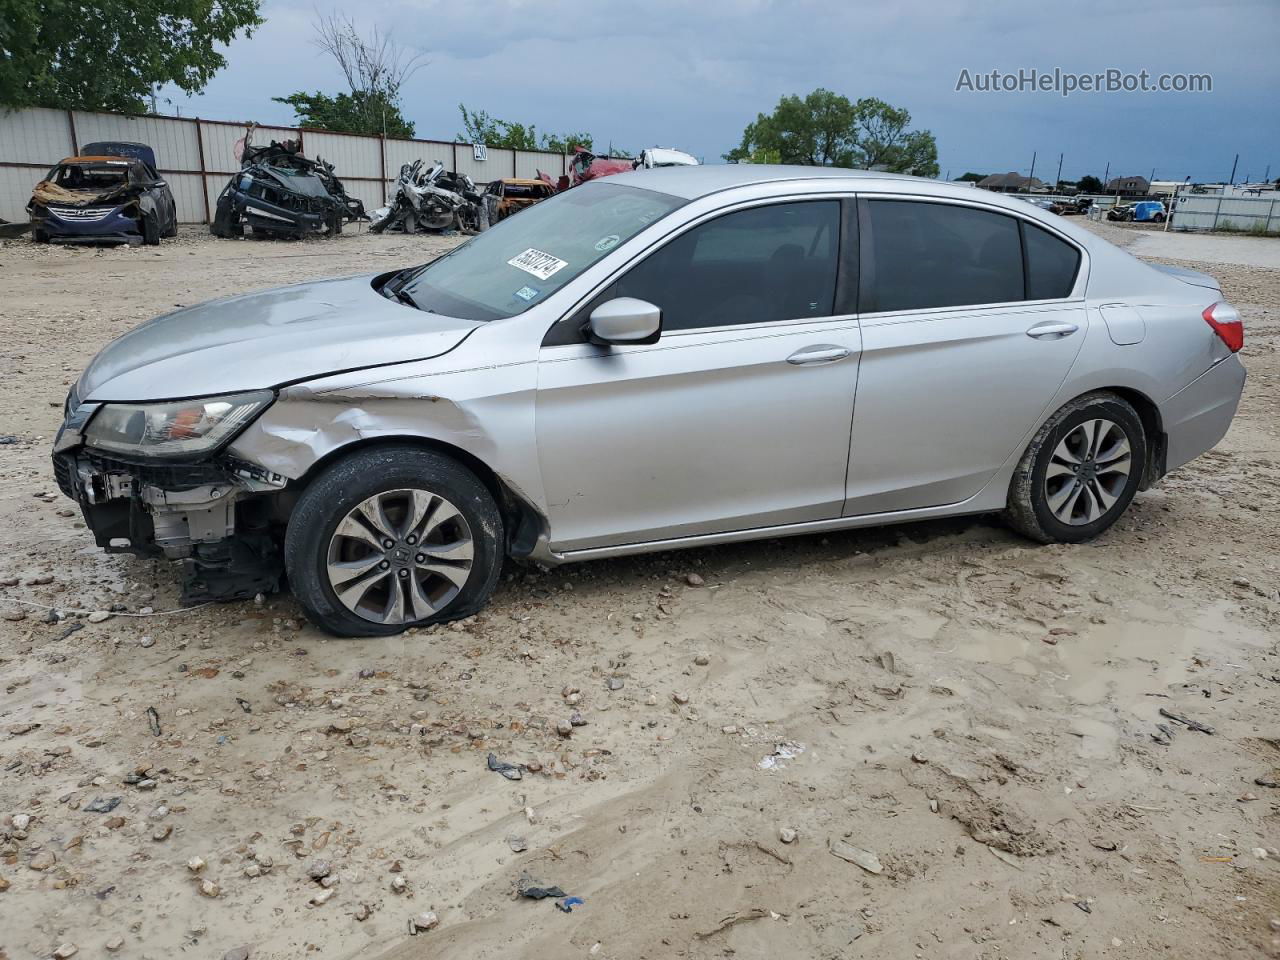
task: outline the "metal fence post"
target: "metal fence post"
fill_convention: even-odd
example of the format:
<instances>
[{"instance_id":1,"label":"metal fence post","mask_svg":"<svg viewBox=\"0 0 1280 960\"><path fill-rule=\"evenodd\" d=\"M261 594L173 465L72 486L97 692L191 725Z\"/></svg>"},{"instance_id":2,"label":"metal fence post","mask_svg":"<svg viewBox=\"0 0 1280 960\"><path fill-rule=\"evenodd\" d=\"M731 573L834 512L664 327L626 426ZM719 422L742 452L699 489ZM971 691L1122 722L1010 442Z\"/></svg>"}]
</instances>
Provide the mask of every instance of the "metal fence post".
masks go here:
<instances>
[{"instance_id":1,"label":"metal fence post","mask_svg":"<svg viewBox=\"0 0 1280 960\"><path fill-rule=\"evenodd\" d=\"M211 223L211 216L207 183L207 171L202 131L202 121L197 117L194 122L196 131L200 168L200 177L202 198L205 218L204 223Z\"/></svg>"},{"instance_id":2,"label":"metal fence post","mask_svg":"<svg viewBox=\"0 0 1280 960\"><path fill-rule=\"evenodd\" d=\"M71 156L79 156L79 147L77 133L74 118L74 111L70 109L66 110L72 148Z\"/></svg>"},{"instance_id":3,"label":"metal fence post","mask_svg":"<svg viewBox=\"0 0 1280 960\"><path fill-rule=\"evenodd\" d=\"M385 144L386 142L385 133L379 137L381 185L382 203L386 206L387 198L387 178L386 165Z\"/></svg>"}]
</instances>

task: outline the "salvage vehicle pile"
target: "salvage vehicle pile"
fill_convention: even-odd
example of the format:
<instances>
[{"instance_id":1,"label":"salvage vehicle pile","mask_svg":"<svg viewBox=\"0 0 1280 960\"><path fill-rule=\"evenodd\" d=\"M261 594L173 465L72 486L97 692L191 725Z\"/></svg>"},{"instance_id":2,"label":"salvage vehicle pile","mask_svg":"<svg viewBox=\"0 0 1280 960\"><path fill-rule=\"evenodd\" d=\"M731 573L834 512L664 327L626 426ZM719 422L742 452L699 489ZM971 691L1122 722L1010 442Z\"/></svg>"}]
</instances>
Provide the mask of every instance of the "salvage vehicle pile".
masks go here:
<instances>
[{"instance_id":1,"label":"salvage vehicle pile","mask_svg":"<svg viewBox=\"0 0 1280 960\"><path fill-rule=\"evenodd\" d=\"M420 231L445 231L453 229L469 234L481 232L490 225L489 209L472 179L464 174L446 172L442 163L438 161L424 171L424 161L420 159L410 164L403 165L388 205L374 211L371 218L370 232L379 233L389 230L410 233Z\"/></svg>"},{"instance_id":2,"label":"salvage vehicle pile","mask_svg":"<svg viewBox=\"0 0 1280 960\"><path fill-rule=\"evenodd\" d=\"M342 231L344 223L368 219L361 201L348 196L342 183L334 174L334 166L317 157L314 161L304 155L299 140L273 141L265 146L253 147L247 136L241 159L241 171L233 176L218 198L215 216L210 228L213 235L226 238L243 236L246 224L254 232L282 238L296 239L312 235L335 235Z\"/></svg>"}]
</instances>

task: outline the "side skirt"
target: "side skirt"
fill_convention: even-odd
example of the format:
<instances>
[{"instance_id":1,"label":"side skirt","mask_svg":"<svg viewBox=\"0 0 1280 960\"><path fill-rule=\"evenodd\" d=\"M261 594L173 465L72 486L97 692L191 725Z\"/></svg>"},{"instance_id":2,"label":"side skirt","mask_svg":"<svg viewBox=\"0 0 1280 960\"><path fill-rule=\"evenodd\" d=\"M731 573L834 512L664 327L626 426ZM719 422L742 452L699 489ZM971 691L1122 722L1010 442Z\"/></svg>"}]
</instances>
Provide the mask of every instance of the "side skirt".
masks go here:
<instances>
[{"instance_id":1,"label":"side skirt","mask_svg":"<svg viewBox=\"0 0 1280 960\"><path fill-rule=\"evenodd\" d=\"M998 512L1004 508L1007 480L998 497L990 496L991 484L965 502L942 506L801 523L749 529L660 540L556 552L545 539L541 539L527 558L549 566L579 561L764 539L815 534L865 527L881 526L940 518Z\"/></svg>"}]
</instances>

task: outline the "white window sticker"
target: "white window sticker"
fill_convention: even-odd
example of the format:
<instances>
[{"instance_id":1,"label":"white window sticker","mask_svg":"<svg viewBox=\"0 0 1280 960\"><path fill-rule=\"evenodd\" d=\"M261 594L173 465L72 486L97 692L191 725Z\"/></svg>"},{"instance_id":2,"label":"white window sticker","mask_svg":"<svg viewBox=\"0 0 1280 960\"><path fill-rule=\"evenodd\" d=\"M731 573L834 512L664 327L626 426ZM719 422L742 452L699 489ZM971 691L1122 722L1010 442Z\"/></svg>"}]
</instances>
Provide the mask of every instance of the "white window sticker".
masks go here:
<instances>
[{"instance_id":1,"label":"white window sticker","mask_svg":"<svg viewBox=\"0 0 1280 960\"><path fill-rule=\"evenodd\" d=\"M545 281L569 263L550 254L530 247L522 253L509 260L508 264L534 276Z\"/></svg>"}]
</instances>

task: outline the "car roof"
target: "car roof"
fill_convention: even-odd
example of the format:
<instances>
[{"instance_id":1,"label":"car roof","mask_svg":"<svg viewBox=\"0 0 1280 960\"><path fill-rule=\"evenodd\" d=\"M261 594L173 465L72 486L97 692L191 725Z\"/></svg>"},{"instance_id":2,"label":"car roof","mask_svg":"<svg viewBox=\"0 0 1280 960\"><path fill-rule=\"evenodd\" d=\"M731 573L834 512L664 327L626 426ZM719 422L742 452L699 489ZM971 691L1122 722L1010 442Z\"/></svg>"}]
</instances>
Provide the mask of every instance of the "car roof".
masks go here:
<instances>
[{"instance_id":1,"label":"car roof","mask_svg":"<svg viewBox=\"0 0 1280 960\"><path fill-rule=\"evenodd\" d=\"M78 156L65 158L59 164L86 164L91 163L120 165L127 166L136 163L140 163L136 159L116 156Z\"/></svg>"},{"instance_id":2,"label":"car roof","mask_svg":"<svg viewBox=\"0 0 1280 960\"><path fill-rule=\"evenodd\" d=\"M507 184L524 185L533 185L546 186L545 182L541 180L532 178L518 178L512 177L510 178L501 178L500 182Z\"/></svg>"},{"instance_id":3,"label":"car roof","mask_svg":"<svg viewBox=\"0 0 1280 960\"><path fill-rule=\"evenodd\" d=\"M813 166L745 164L712 164L664 167L618 174L608 179L618 183L663 192L690 200L732 188L761 184L794 181L839 179L861 180L904 180L922 184L935 184L939 182L922 178L884 172Z\"/></svg>"},{"instance_id":4,"label":"car roof","mask_svg":"<svg viewBox=\"0 0 1280 960\"><path fill-rule=\"evenodd\" d=\"M791 165L719 164L658 168L618 174L595 182L616 183L665 193L690 201L731 190L760 186L777 188L777 192L786 192L789 185L823 184L826 190L895 194L975 202L1024 214L1028 211L1046 213L1033 198L987 191L969 184L877 171ZM1043 220L1087 246L1094 235L1082 230L1074 230L1060 220Z\"/></svg>"}]
</instances>

